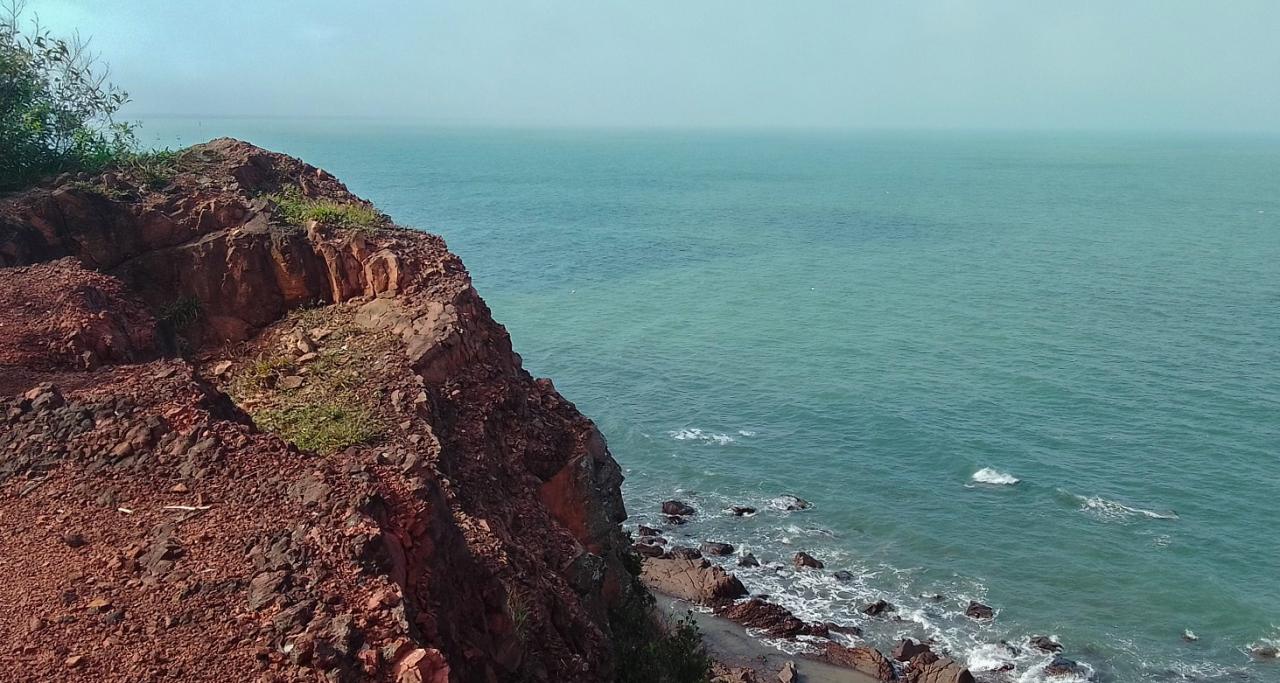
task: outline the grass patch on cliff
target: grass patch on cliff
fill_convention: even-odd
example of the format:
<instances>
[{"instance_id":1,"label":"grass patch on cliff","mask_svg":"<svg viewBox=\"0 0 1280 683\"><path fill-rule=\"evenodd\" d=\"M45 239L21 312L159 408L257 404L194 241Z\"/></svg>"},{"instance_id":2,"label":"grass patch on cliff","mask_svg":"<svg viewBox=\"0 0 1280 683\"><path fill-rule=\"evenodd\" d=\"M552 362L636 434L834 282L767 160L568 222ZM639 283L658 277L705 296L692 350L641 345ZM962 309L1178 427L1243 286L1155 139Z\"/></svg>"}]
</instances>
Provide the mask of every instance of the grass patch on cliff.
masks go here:
<instances>
[{"instance_id":1,"label":"grass patch on cliff","mask_svg":"<svg viewBox=\"0 0 1280 683\"><path fill-rule=\"evenodd\" d=\"M388 423L375 409L382 404L376 373L370 372L388 350L384 342L355 325L339 307L319 306L294 311L258 341L256 354L236 364L223 383L224 389L253 419L258 428L275 434L304 450L327 454L352 446L373 443L381 438ZM298 345L297 333L317 330L311 342L314 352L303 354Z\"/></svg>"},{"instance_id":2,"label":"grass patch on cliff","mask_svg":"<svg viewBox=\"0 0 1280 683\"><path fill-rule=\"evenodd\" d=\"M664 624L655 617L655 600L646 590L639 589L622 605L610 610L610 626L613 637L617 683L706 683L710 677L712 661L706 652L700 632L691 614Z\"/></svg>"},{"instance_id":3,"label":"grass patch on cliff","mask_svg":"<svg viewBox=\"0 0 1280 683\"><path fill-rule=\"evenodd\" d=\"M362 408L326 402L324 403L287 406L259 411L254 416L255 422L262 428L272 432L306 450L324 453L332 453L353 445L359 445L375 440L380 434L379 426L371 414Z\"/></svg>"},{"instance_id":4,"label":"grass patch on cliff","mask_svg":"<svg viewBox=\"0 0 1280 683\"><path fill-rule=\"evenodd\" d=\"M363 231L373 231L384 223L381 214L371 207L361 203L341 203L330 200L314 199L303 196L299 188L291 187L268 197L276 206L276 215L283 222L290 225L304 226L308 222L313 220L322 224Z\"/></svg>"}]
</instances>

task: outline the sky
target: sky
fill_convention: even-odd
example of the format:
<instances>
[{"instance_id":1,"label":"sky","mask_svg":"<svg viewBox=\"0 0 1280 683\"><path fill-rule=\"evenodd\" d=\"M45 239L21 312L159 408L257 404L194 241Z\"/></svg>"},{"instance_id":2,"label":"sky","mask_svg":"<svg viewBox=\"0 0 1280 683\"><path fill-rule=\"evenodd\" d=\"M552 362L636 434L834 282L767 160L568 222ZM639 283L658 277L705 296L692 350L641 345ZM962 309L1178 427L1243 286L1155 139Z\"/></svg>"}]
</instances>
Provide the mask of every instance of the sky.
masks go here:
<instances>
[{"instance_id":1,"label":"sky","mask_svg":"<svg viewBox=\"0 0 1280 683\"><path fill-rule=\"evenodd\" d=\"M508 0L29 0L29 11L58 34L79 29L111 65L113 78L133 95L126 115L368 117L450 125L585 127L1211 130L1280 132L1280 1L1276 0L881 0Z\"/></svg>"}]
</instances>

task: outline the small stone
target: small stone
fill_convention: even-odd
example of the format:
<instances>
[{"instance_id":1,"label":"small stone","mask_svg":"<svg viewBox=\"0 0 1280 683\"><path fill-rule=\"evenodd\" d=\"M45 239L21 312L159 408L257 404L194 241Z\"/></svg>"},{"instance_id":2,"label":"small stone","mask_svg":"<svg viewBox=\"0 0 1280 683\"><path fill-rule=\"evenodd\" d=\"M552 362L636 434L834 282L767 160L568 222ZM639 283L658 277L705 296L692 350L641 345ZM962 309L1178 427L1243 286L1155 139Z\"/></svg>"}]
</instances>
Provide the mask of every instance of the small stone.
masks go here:
<instances>
[{"instance_id":1,"label":"small stone","mask_svg":"<svg viewBox=\"0 0 1280 683\"><path fill-rule=\"evenodd\" d=\"M799 679L799 678L794 661L787 661L777 676L779 683L796 683Z\"/></svg>"},{"instance_id":2,"label":"small stone","mask_svg":"<svg viewBox=\"0 0 1280 683\"><path fill-rule=\"evenodd\" d=\"M284 377L277 386L282 389L291 390L299 388L303 385L304 381L302 377L296 375Z\"/></svg>"},{"instance_id":3,"label":"small stone","mask_svg":"<svg viewBox=\"0 0 1280 683\"><path fill-rule=\"evenodd\" d=\"M318 353L312 352L308 353L304 353L295 360L299 363L306 363L312 361L318 357Z\"/></svg>"},{"instance_id":4,"label":"small stone","mask_svg":"<svg viewBox=\"0 0 1280 683\"><path fill-rule=\"evenodd\" d=\"M229 371L233 364L232 361L223 361L214 365L211 370L213 377L220 377L224 375Z\"/></svg>"},{"instance_id":5,"label":"small stone","mask_svg":"<svg viewBox=\"0 0 1280 683\"><path fill-rule=\"evenodd\" d=\"M74 655L67 657L64 661L64 665L68 668L79 668L84 662L84 656L80 655Z\"/></svg>"},{"instance_id":6,"label":"small stone","mask_svg":"<svg viewBox=\"0 0 1280 683\"><path fill-rule=\"evenodd\" d=\"M173 493L187 493L191 490L183 483L180 482L170 487L169 491Z\"/></svg>"}]
</instances>

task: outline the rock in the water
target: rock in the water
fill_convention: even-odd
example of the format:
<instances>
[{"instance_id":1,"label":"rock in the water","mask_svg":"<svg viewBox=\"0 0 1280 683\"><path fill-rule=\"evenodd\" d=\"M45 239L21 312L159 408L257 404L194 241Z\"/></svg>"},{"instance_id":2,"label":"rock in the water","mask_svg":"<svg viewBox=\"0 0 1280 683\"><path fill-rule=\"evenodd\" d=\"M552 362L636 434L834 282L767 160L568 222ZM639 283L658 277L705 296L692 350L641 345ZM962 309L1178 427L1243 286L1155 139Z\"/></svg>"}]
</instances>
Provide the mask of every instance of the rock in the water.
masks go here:
<instances>
[{"instance_id":1,"label":"rock in the water","mask_svg":"<svg viewBox=\"0 0 1280 683\"><path fill-rule=\"evenodd\" d=\"M793 565L797 568L803 568L820 569L824 567L823 563L805 552L797 552L793 558Z\"/></svg>"},{"instance_id":2,"label":"rock in the water","mask_svg":"<svg viewBox=\"0 0 1280 683\"><path fill-rule=\"evenodd\" d=\"M834 633L840 633L855 636L859 636L863 633L861 627L843 625L832 622L826 622L825 625L828 631Z\"/></svg>"},{"instance_id":3,"label":"rock in the water","mask_svg":"<svg viewBox=\"0 0 1280 683\"><path fill-rule=\"evenodd\" d=\"M1044 652L1053 653L1062 651L1063 646L1051 637L1042 635L1036 635L1029 638L1029 644L1033 647Z\"/></svg>"},{"instance_id":4,"label":"rock in the water","mask_svg":"<svg viewBox=\"0 0 1280 683\"><path fill-rule=\"evenodd\" d=\"M910 661L919 654L925 652L931 652L930 646L907 638L898 641L895 645L891 654L894 659L900 662L906 662Z\"/></svg>"},{"instance_id":5,"label":"rock in the water","mask_svg":"<svg viewBox=\"0 0 1280 683\"><path fill-rule=\"evenodd\" d=\"M854 580L854 575L850 572L846 570L839 570L834 572L832 576L836 579L842 582L848 582Z\"/></svg>"},{"instance_id":6,"label":"rock in the water","mask_svg":"<svg viewBox=\"0 0 1280 683\"><path fill-rule=\"evenodd\" d=\"M732 506L729 511L735 516L746 516L753 515L757 512L756 508L747 506Z\"/></svg>"},{"instance_id":7,"label":"rock in the water","mask_svg":"<svg viewBox=\"0 0 1280 683\"><path fill-rule=\"evenodd\" d=\"M894 605L882 599L879 599L871 603L861 606L860 611L870 616L879 616L896 610Z\"/></svg>"},{"instance_id":8,"label":"rock in the water","mask_svg":"<svg viewBox=\"0 0 1280 683\"><path fill-rule=\"evenodd\" d=\"M989 620L994 618L994 611L991 607L979 602L971 600L965 612L966 616L974 619L983 620Z\"/></svg>"},{"instance_id":9,"label":"rock in the water","mask_svg":"<svg viewBox=\"0 0 1280 683\"><path fill-rule=\"evenodd\" d=\"M660 532L656 529L643 525L638 525L637 535L642 537L649 536L659 536Z\"/></svg>"},{"instance_id":10,"label":"rock in the water","mask_svg":"<svg viewBox=\"0 0 1280 683\"><path fill-rule=\"evenodd\" d=\"M811 507L811 503L803 499L793 495L787 494L770 500L770 506L776 509L787 511L794 511L803 510Z\"/></svg>"},{"instance_id":11,"label":"rock in the water","mask_svg":"<svg viewBox=\"0 0 1280 683\"><path fill-rule=\"evenodd\" d=\"M754 554L748 552L739 557L737 565L743 567L759 567L760 564Z\"/></svg>"},{"instance_id":12,"label":"rock in the water","mask_svg":"<svg viewBox=\"0 0 1280 683\"><path fill-rule=\"evenodd\" d=\"M895 681L896 675L893 665L890 660L877 650L867 647L858 647L850 648L834 643L827 643L824 653L825 659L835 665L853 669L869 676L878 681Z\"/></svg>"},{"instance_id":13,"label":"rock in the water","mask_svg":"<svg viewBox=\"0 0 1280 683\"><path fill-rule=\"evenodd\" d=\"M721 605L746 595L747 591L739 580L719 567L712 566L705 560L651 558L645 560L640 578L651 588L660 592L703 605Z\"/></svg>"},{"instance_id":14,"label":"rock in the water","mask_svg":"<svg viewBox=\"0 0 1280 683\"><path fill-rule=\"evenodd\" d=\"M664 519L665 522L670 525L683 525L687 523L687 521L684 517L677 515L667 515Z\"/></svg>"},{"instance_id":15,"label":"rock in the water","mask_svg":"<svg viewBox=\"0 0 1280 683\"><path fill-rule=\"evenodd\" d=\"M734 546L726 543L708 541L701 544L700 549L703 554L713 556L724 556L733 554L735 550Z\"/></svg>"},{"instance_id":16,"label":"rock in the water","mask_svg":"<svg viewBox=\"0 0 1280 683\"><path fill-rule=\"evenodd\" d=\"M1199 636L1189 629L1185 629L1182 635L1182 640L1186 642L1195 642L1199 640Z\"/></svg>"},{"instance_id":17,"label":"rock in the water","mask_svg":"<svg viewBox=\"0 0 1280 683\"><path fill-rule=\"evenodd\" d=\"M1085 674L1085 669L1073 660L1058 655L1043 669L1043 673L1048 676L1073 676Z\"/></svg>"},{"instance_id":18,"label":"rock in the water","mask_svg":"<svg viewBox=\"0 0 1280 683\"><path fill-rule=\"evenodd\" d=\"M678 516L686 516L695 514L694 508L681 501L673 500L669 500L662 503L661 509L664 514Z\"/></svg>"},{"instance_id":19,"label":"rock in the water","mask_svg":"<svg viewBox=\"0 0 1280 683\"><path fill-rule=\"evenodd\" d=\"M1267 644L1262 644L1251 647L1250 652L1254 657L1261 659L1273 659L1280 658L1280 649L1273 645Z\"/></svg>"}]
</instances>

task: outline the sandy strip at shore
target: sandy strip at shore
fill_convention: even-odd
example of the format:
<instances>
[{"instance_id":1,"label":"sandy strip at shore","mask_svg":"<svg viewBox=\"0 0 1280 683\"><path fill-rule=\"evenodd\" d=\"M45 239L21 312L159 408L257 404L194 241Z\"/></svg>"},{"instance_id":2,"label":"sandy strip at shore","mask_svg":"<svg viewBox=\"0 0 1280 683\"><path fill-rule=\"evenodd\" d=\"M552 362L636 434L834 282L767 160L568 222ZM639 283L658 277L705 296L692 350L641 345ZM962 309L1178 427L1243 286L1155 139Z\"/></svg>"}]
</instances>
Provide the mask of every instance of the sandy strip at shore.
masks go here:
<instances>
[{"instance_id":1,"label":"sandy strip at shore","mask_svg":"<svg viewBox=\"0 0 1280 683\"><path fill-rule=\"evenodd\" d=\"M859 672L795 655L788 654L748 634L745 628L731 621L698 611L692 603L655 592L658 608L674 619L691 612L703 636L703 640L709 654L718 661L731 666L753 668L760 683L776 683L778 673L788 660L794 661L802 683L878 683L874 679Z\"/></svg>"}]
</instances>

